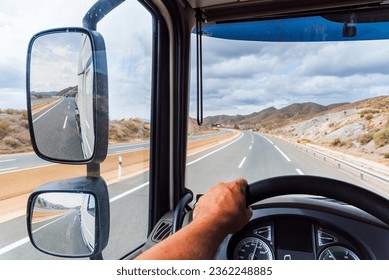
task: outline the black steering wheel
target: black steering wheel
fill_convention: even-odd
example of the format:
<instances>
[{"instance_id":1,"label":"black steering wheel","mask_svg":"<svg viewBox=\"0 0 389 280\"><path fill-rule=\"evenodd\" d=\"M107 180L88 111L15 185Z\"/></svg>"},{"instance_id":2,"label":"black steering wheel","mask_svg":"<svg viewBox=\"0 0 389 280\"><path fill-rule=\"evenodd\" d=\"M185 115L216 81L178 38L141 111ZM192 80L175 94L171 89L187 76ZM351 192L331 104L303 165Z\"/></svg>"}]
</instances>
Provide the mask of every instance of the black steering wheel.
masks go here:
<instances>
[{"instance_id":1,"label":"black steering wheel","mask_svg":"<svg viewBox=\"0 0 389 280\"><path fill-rule=\"evenodd\" d=\"M285 176L269 178L249 184L246 190L246 197L247 205L250 205L261 200L277 196L292 194L302 194L323 196L344 202L354 206L374 216L389 225L389 200L371 191L349 183L324 177L300 175L294 176Z\"/></svg>"},{"instance_id":2,"label":"black steering wheel","mask_svg":"<svg viewBox=\"0 0 389 280\"><path fill-rule=\"evenodd\" d=\"M315 176L301 175L286 176L274 177L262 180L249 184L246 190L246 200L248 206L252 204L268 198L285 195L296 194L301 194L323 196L347 203L360 209L376 217L389 226L389 200L373 192L350 183L329 178ZM181 200L174 212L173 227L175 232L182 227L183 219L183 207L193 198L187 193Z\"/></svg>"}]
</instances>

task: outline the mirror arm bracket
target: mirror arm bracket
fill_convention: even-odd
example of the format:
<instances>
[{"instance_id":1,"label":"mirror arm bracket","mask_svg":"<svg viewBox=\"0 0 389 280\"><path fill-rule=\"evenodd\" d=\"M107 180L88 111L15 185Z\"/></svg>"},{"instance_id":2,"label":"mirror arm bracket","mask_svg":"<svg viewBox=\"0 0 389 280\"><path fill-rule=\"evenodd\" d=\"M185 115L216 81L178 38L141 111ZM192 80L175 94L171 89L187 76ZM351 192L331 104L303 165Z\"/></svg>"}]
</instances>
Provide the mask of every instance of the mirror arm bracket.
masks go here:
<instances>
[{"instance_id":1,"label":"mirror arm bracket","mask_svg":"<svg viewBox=\"0 0 389 280\"><path fill-rule=\"evenodd\" d=\"M126 0L99 0L93 5L85 15L83 19L83 27L92 30L96 31L97 25L98 22L114 9L125 1Z\"/></svg>"},{"instance_id":2,"label":"mirror arm bracket","mask_svg":"<svg viewBox=\"0 0 389 280\"><path fill-rule=\"evenodd\" d=\"M100 163L96 163L92 162L87 164L87 176L90 177L96 178L100 178Z\"/></svg>"}]
</instances>

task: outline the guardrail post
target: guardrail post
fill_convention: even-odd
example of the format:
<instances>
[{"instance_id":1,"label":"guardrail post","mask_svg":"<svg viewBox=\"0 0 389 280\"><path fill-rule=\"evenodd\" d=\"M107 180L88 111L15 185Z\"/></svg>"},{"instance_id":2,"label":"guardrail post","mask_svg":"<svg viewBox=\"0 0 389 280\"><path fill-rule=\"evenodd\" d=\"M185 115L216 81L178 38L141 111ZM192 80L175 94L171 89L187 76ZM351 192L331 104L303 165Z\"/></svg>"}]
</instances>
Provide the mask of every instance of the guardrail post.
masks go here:
<instances>
[{"instance_id":1,"label":"guardrail post","mask_svg":"<svg viewBox=\"0 0 389 280\"><path fill-rule=\"evenodd\" d=\"M118 161L118 179L121 180L122 172L122 158L123 157L119 156Z\"/></svg>"}]
</instances>

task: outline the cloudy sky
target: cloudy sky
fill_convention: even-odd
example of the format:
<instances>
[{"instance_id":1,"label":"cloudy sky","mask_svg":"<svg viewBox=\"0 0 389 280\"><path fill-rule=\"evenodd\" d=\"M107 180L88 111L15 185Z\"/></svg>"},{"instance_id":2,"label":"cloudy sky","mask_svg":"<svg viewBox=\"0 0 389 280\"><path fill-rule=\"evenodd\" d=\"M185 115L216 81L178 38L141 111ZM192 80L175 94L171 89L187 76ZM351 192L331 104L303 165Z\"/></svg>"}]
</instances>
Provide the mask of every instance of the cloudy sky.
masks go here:
<instances>
[{"instance_id":1,"label":"cloudy sky","mask_svg":"<svg viewBox=\"0 0 389 280\"><path fill-rule=\"evenodd\" d=\"M249 114L272 106L279 108L298 102L315 102L325 105L340 102L354 101L375 96L388 94L389 76L389 42L384 41L376 42L298 43L267 43L232 41L226 42L220 39L204 38L204 115L227 114ZM150 110L151 48L151 17L137 1L127 1L99 23L98 30L104 37L107 49L110 98L110 119L136 117L149 119ZM27 46L32 35L44 29L66 26L80 26L82 17L95 0L45 0L27 1L1 0L0 5L0 33L2 37L0 47L0 108L26 108L25 99L25 71ZM192 75L190 108L193 116L196 110L195 95L195 75ZM192 73L194 73L196 62L192 60Z\"/></svg>"}]
</instances>

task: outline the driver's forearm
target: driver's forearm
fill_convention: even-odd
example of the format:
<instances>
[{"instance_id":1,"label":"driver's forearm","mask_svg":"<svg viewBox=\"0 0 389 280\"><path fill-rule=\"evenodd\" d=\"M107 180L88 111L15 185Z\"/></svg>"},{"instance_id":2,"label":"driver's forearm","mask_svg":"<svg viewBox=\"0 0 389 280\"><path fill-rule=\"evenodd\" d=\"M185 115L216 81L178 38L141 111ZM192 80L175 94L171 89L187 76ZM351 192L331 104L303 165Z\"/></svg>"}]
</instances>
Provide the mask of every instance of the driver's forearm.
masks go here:
<instances>
[{"instance_id":1,"label":"driver's forearm","mask_svg":"<svg viewBox=\"0 0 389 280\"><path fill-rule=\"evenodd\" d=\"M171 260L178 259L199 259L197 260L213 259L219 245L226 236L226 233L214 226L212 226L193 221L193 222L183 228L173 235L164 240L143 253L136 258L137 260L154 259L162 260L161 259Z\"/></svg>"}]
</instances>

